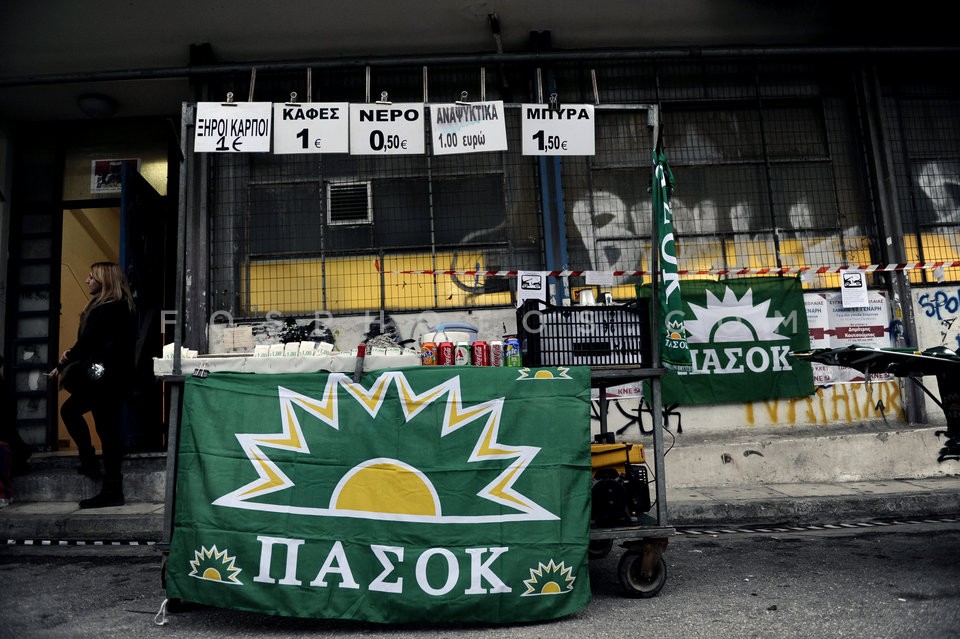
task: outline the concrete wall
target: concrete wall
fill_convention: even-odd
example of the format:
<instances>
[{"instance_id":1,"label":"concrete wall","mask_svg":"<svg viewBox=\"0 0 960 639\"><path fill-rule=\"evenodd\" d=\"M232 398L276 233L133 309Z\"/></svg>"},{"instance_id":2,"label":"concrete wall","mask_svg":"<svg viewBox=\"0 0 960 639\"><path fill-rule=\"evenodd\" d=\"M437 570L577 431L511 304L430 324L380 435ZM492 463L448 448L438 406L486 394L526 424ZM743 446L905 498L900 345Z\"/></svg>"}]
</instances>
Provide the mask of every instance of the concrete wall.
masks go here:
<instances>
[{"instance_id":1,"label":"concrete wall","mask_svg":"<svg viewBox=\"0 0 960 639\"><path fill-rule=\"evenodd\" d=\"M809 397L707 406L683 406L668 416L664 436L666 480L670 487L724 486L743 487L782 483L866 481L956 475L960 470L958 463L936 461L943 439L935 434L944 423L943 410L927 399L928 425L906 424L901 380L868 383L842 383L820 387ZM913 298L921 348L937 345L960 348L960 287L953 285L914 289ZM511 309L392 316L398 339L418 339L429 327L444 321L464 321L477 325L481 338L494 339L515 330L515 314ZM623 429L620 439L642 443L652 452L652 420L637 398L624 398L610 403L608 426L612 430ZM366 317L338 318L324 322L341 350L353 349L379 315L372 313ZM278 317L254 323L254 339L259 343L277 342L284 325ZM209 327L212 352L224 352L224 324L214 324ZM592 423L595 434L600 428L595 408ZM928 388L936 392L936 380L928 378Z\"/></svg>"},{"instance_id":2,"label":"concrete wall","mask_svg":"<svg viewBox=\"0 0 960 639\"><path fill-rule=\"evenodd\" d=\"M842 383L818 387L813 395L801 398L777 399L746 403L680 407L668 417L667 426L675 433L679 425L683 430L681 437L699 436L737 438L826 435L853 425L873 424L885 427L906 427L903 388L899 380L865 383ZM921 349L940 344L960 350L960 286L952 285L913 289L913 300ZM481 339L497 339L517 329L514 309L492 309L456 312L389 315L388 326L394 326L397 340L413 339L416 346L421 335L437 323L455 321L470 322L478 327ZM363 338L373 321L379 321L379 313L371 312L365 316L317 318L333 335L335 346L341 350L352 350ZM639 399L628 397L618 400L619 407L611 407L609 423L611 428L627 428L625 434L641 435L641 427L636 421ZM276 343L284 329L282 316L275 316L253 322L254 343ZM210 352L228 352L223 339L226 323L209 325ZM945 421L942 410L927 398L928 421L931 426L942 426ZM642 412L643 429L650 430L650 414ZM927 387L936 392L936 379L927 378Z\"/></svg>"}]
</instances>

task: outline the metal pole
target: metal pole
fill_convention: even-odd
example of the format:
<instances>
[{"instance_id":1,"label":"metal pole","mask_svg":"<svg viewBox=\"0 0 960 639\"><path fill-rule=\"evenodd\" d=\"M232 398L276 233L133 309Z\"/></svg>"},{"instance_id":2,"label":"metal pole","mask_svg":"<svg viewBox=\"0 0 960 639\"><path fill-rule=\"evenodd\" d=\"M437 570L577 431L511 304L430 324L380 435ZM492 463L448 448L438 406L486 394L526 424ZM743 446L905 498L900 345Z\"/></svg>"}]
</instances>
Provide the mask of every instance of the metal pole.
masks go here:
<instances>
[{"instance_id":1,"label":"metal pole","mask_svg":"<svg viewBox=\"0 0 960 639\"><path fill-rule=\"evenodd\" d=\"M0 87L31 86L74 83L185 78L247 73L253 65L261 72L296 71L306 68L329 69L349 67L386 67L436 65L525 63L532 62L581 62L614 60L618 61L692 58L696 59L734 57L782 57L837 56L861 57L874 55L895 57L914 54L954 54L960 52L960 47L917 47L786 47L694 48L683 50L661 49L610 51L555 51L425 56L386 56L382 57L313 59L297 61L254 61L243 64L229 64L168 67L18 76L0 79Z\"/></svg>"},{"instance_id":2,"label":"metal pole","mask_svg":"<svg viewBox=\"0 0 960 639\"><path fill-rule=\"evenodd\" d=\"M180 142L181 146L181 166L178 195L177 252L176 260L174 346L172 377L182 378L181 350L183 331L183 315L185 299L184 291L186 240L187 183L190 177L187 170L189 165L187 152L184 147L187 143L187 128L193 123L194 105L184 103L182 109ZM174 505L181 413L182 379L174 379L168 382L170 397L170 413L168 419L167 448L165 483L165 497L162 538L163 550L168 546L172 536L173 527Z\"/></svg>"},{"instance_id":3,"label":"metal pole","mask_svg":"<svg viewBox=\"0 0 960 639\"><path fill-rule=\"evenodd\" d=\"M658 525L667 526L666 481L663 445L663 407L661 393L661 380L659 375L655 375L650 378L651 390L651 403L653 431L656 505L656 518ZM650 303L652 368L661 369L661 362L659 336L659 248L660 240L655 213L651 205L651 299ZM656 149L659 133L659 109L655 106L652 111L648 111L648 125L652 130L652 149ZM655 170L651 174L651 180L655 179Z\"/></svg>"},{"instance_id":4,"label":"metal pole","mask_svg":"<svg viewBox=\"0 0 960 639\"><path fill-rule=\"evenodd\" d=\"M868 67L861 71L857 79L857 92L866 128L868 158L874 177L874 189L877 201L881 259L889 263L907 263L901 214L898 203L894 165L889 144L883 127L882 98L876 67ZM889 274L889 285L893 310L902 321L906 343L897 345L919 347L908 273L901 271ZM909 423L927 423L924 395L911 378L905 377L904 382L906 416Z\"/></svg>"}]
</instances>

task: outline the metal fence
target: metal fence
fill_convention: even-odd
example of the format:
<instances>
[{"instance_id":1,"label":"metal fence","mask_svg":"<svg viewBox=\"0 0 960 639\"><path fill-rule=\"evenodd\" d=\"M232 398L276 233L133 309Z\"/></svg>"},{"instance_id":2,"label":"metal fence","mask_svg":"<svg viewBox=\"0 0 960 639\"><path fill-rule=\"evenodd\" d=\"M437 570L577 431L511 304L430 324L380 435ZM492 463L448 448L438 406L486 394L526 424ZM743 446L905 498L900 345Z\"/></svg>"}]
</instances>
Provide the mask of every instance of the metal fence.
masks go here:
<instances>
[{"instance_id":1,"label":"metal fence","mask_svg":"<svg viewBox=\"0 0 960 639\"><path fill-rule=\"evenodd\" d=\"M362 102L386 94L394 102L450 103L463 97L507 102L508 152L433 156L429 131L426 155L385 156L241 154L209 157L210 304L239 318L274 311L307 316L317 311L346 314L377 308L391 311L490 307L511 304L516 289L513 278L433 274L396 274L407 270L553 270L639 271L649 269L651 136L645 104L658 106L664 147L678 184L672 201L681 271L706 273L735 268L793 268L875 263L883 255L877 229L876 179L871 171L863 124L863 104L854 87L860 61L821 59L661 60L657 58L554 63L548 67L516 63L487 68L465 64L434 67L343 68L314 73L308 94L303 75L281 74L257 79L255 100L285 102L295 90L302 100ZM903 82L908 65L885 69L883 112L896 167L898 204L903 223L906 255L916 261L959 259L960 102L936 76ZM543 101L552 93L561 104L596 103L596 154L591 156L567 156L551 165L521 153L519 104ZM246 95L248 79L236 77L208 87L212 95ZM804 277L806 288L836 288L836 274ZM614 297L632 297L638 277L620 277ZM561 220L553 220L544 197L563 211ZM911 272L914 281L929 281L933 273ZM960 278L957 269L936 274L936 278ZM555 185L546 187L545 172L556 171ZM550 237L543 229L559 227L559 237Z\"/></svg>"}]
</instances>

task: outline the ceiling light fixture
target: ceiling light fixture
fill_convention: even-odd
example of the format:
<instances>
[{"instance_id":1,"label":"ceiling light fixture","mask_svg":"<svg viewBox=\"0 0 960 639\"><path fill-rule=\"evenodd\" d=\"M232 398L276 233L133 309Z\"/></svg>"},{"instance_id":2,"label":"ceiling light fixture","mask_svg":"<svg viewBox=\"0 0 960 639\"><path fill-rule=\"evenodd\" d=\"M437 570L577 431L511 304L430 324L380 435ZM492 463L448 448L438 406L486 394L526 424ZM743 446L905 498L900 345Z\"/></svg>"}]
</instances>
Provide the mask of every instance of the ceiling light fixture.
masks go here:
<instances>
[{"instance_id":1,"label":"ceiling light fixture","mask_svg":"<svg viewBox=\"0 0 960 639\"><path fill-rule=\"evenodd\" d=\"M100 119L112 117L116 113L117 105L117 101L108 96L97 93L89 93L80 95L77 99L77 105L82 112L89 117Z\"/></svg>"}]
</instances>

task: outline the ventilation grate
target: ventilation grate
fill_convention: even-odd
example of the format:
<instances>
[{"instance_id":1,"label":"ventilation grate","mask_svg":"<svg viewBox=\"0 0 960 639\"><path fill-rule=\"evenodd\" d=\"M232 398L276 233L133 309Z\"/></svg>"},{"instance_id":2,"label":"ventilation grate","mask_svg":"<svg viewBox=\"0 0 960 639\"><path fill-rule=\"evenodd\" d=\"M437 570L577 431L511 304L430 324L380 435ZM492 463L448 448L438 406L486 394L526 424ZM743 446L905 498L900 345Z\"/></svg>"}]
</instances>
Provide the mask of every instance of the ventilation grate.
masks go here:
<instances>
[{"instance_id":1,"label":"ventilation grate","mask_svg":"<svg viewBox=\"0 0 960 639\"><path fill-rule=\"evenodd\" d=\"M371 182L327 182L327 223L331 225L345 225L370 224L373 220Z\"/></svg>"}]
</instances>

